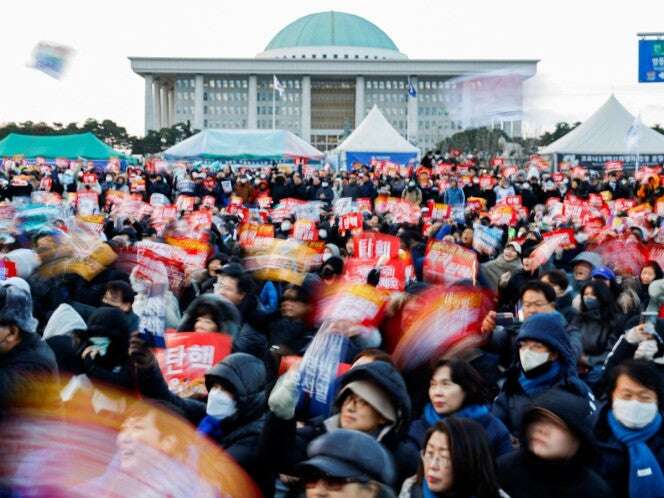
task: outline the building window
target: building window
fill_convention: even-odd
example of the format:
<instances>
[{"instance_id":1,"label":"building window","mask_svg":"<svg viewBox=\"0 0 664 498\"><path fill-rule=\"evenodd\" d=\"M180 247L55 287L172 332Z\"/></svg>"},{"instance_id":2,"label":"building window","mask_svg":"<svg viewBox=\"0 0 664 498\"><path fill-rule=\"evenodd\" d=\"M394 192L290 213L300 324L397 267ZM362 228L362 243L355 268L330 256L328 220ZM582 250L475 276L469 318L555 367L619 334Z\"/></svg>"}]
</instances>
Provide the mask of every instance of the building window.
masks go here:
<instances>
[{"instance_id":1,"label":"building window","mask_svg":"<svg viewBox=\"0 0 664 498\"><path fill-rule=\"evenodd\" d=\"M348 59L349 57L349 55L348 54L344 54L344 59Z\"/></svg>"},{"instance_id":2,"label":"building window","mask_svg":"<svg viewBox=\"0 0 664 498\"><path fill-rule=\"evenodd\" d=\"M338 54L334 54L333 57L334 59L338 59Z\"/></svg>"}]
</instances>

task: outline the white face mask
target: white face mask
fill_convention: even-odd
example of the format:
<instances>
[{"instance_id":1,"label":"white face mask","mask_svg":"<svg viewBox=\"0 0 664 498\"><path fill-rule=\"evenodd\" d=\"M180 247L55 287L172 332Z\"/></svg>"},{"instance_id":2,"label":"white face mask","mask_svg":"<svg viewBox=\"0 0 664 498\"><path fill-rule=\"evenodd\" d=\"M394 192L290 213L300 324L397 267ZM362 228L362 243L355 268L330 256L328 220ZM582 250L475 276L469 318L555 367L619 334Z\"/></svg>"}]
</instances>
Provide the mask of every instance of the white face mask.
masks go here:
<instances>
[{"instance_id":1,"label":"white face mask","mask_svg":"<svg viewBox=\"0 0 664 498\"><path fill-rule=\"evenodd\" d=\"M632 429L641 429L650 423L655 417L658 411L658 407L657 403L651 402L646 403L635 400L629 400L615 399L612 404L612 410L614 415L619 422L626 427Z\"/></svg>"},{"instance_id":2,"label":"white face mask","mask_svg":"<svg viewBox=\"0 0 664 498\"><path fill-rule=\"evenodd\" d=\"M521 348L519 351L520 362L522 367L525 372L527 372L544 364L549 360L549 352L539 352L533 351L527 348Z\"/></svg>"},{"instance_id":3,"label":"white face mask","mask_svg":"<svg viewBox=\"0 0 664 498\"><path fill-rule=\"evenodd\" d=\"M208 396L206 410L207 415L208 415L219 420L225 419L235 414L237 409L235 400L226 392L215 386L209 393Z\"/></svg>"}]
</instances>

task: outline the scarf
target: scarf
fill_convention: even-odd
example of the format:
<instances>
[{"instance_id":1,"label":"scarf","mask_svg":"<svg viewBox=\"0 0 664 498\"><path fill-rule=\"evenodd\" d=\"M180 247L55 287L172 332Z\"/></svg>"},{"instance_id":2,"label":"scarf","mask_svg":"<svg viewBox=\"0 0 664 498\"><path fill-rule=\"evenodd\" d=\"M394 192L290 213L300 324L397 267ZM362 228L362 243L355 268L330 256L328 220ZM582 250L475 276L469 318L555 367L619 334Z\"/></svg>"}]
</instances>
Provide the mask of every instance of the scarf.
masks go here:
<instances>
[{"instance_id":1,"label":"scarf","mask_svg":"<svg viewBox=\"0 0 664 498\"><path fill-rule=\"evenodd\" d=\"M522 370L521 372L518 381L525 393L531 398L532 398L542 393L554 385L559 380L561 372L561 368L559 362L553 362L548 370L537 376L529 379Z\"/></svg>"},{"instance_id":2,"label":"scarf","mask_svg":"<svg viewBox=\"0 0 664 498\"><path fill-rule=\"evenodd\" d=\"M206 415L199 424L197 428L197 432L205 435L214 440L219 440L223 436L223 432L221 428L221 420L215 418L208 415Z\"/></svg>"},{"instance_id":3,"label":"scarf","mask_svg":"<svg viewBox=\"0 0 664 498\"><path fill-rule=\"evenodd\" d=\"M428 425L430 427L434 425L439 421L443 420L448 416L454 415L454 416L467 418L476 420L488 414L489 414L489 406L476 404L474 405L469 405L455 412L448 415L441 415L436 412L432 404L428 403L424 409L424 418Z\"/></svg>"},{"instance_id":4,"label":"scarf","mask_svg":"<svg viewBox=\"0 0 664 498\"><path fill-rule=\"evenodd\" d=\"M614 436L628 449L630 465L629 472L629 498L652 498L664 496L664 476L657 460L646 442L659 431L662 421L662 416L658 413L652 422L641 429L635 430L630 429L620 424L611 411L608 412L608 424Z\"/></svg>"},{"instance_id":5,"label":"scarf","mask_svg":"<svg viewBox=\"0 0 664 498\"><path fill-rule=\"evenodd\" d=\"M422 492L423 498L436 498L436 494L430 489L426 480L427 479L422 479Z\"/></svg>"}]
</instances>

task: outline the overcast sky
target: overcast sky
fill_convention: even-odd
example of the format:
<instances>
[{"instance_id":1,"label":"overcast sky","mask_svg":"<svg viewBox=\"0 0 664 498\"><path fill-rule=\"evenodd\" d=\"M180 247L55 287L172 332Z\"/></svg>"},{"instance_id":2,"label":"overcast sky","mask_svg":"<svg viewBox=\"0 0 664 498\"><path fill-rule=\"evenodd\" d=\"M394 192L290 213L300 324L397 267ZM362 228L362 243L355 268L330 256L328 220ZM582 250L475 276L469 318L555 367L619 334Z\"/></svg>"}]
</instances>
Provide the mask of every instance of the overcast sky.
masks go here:
<instances>
[{"instance_id":1,"label":"overcast sky","mask_svg":"<svg viewBox=\"0 0 664 498\"><path fill-rule=\"evenodd\" d=\"M524 104L528 129L534 134L545 130L558 120L583 120L613 92L632 113L640 113L645 124L664 123L664 84L637 84L637 31L664 31L664 0L634 0L616 3L619 8L600 1L566 0L543 2L474 0L386 2L369 1L323 0L269 2L249 0L236 1L180 0L47 1L23 0L4 7L0 54L4 70L0 86L0 122L33 120L51 122L81 121L88 117L113 119L133 133L143 134L143 79L131 71L127 56L251 57L262 51L273 35L290 22L306 14L330 9L361 15L379 26L392 38L402 52L413 58L466 59L539 58L538 74L526 83ZM25 66L34 45L42 39L73 47L76 52L66 77L59 81Z\"/></svg>"}]
</instances>

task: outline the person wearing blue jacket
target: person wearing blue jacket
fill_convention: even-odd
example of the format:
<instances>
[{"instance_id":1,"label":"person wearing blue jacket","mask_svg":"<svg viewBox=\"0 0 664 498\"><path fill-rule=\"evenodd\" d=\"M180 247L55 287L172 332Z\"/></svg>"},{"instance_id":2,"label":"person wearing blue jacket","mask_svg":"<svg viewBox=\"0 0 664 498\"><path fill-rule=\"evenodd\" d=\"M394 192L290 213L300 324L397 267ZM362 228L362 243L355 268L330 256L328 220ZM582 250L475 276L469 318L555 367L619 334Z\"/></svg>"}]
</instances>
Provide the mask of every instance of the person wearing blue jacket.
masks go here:
<instances>
[{"instance_id":1,"label":"person wearing blue jacket","mask_svg":"<svg viewBox=\"0 0 664 498\"><path fill-rule=\"evenodd\" d=\"M596 410L594 397L590 389L578 376L576 370L576 358L568 336L558 313L537 313L526 319L521 327L516 340L516 350L513 363L506 373L506 379L493 405L493 414L503 421L512 434L520 433L523 414L534 398L553 388L557 388L588 400L588 415Z\"/></svg>"},{"instance_id":2,"label":"person wearing blue jacket","mask_svg":"<svg viewBox=\"0 0 664 498\"><path fill-rule=\"evenodd\" d=\"M487 435L494 457L498 457L511 452L513 448L510 434L503 422L490 412L489 393L484 381L478 372L466 361L456 358L439 360L434 366L428 389L429 401L425 406L422 417L411 424L409 431L409 438L421 451L427 431L439 421L453 415L474 420L483 427Z\"/></svg>"},{"instance_id":3,"label":"person wearing blue jacket","mask_svg":"<svg viewBox=\"0 0 664 498\"><path fill-rule=\"evenodd\" d=\"M458 186L458 182L456 178L452 178L450 181L450 184L443 195L443 203L449 205L453 207L457 206L462 208L465 204L465 195L463 190Z\"/></svg>"}]
</instances>

